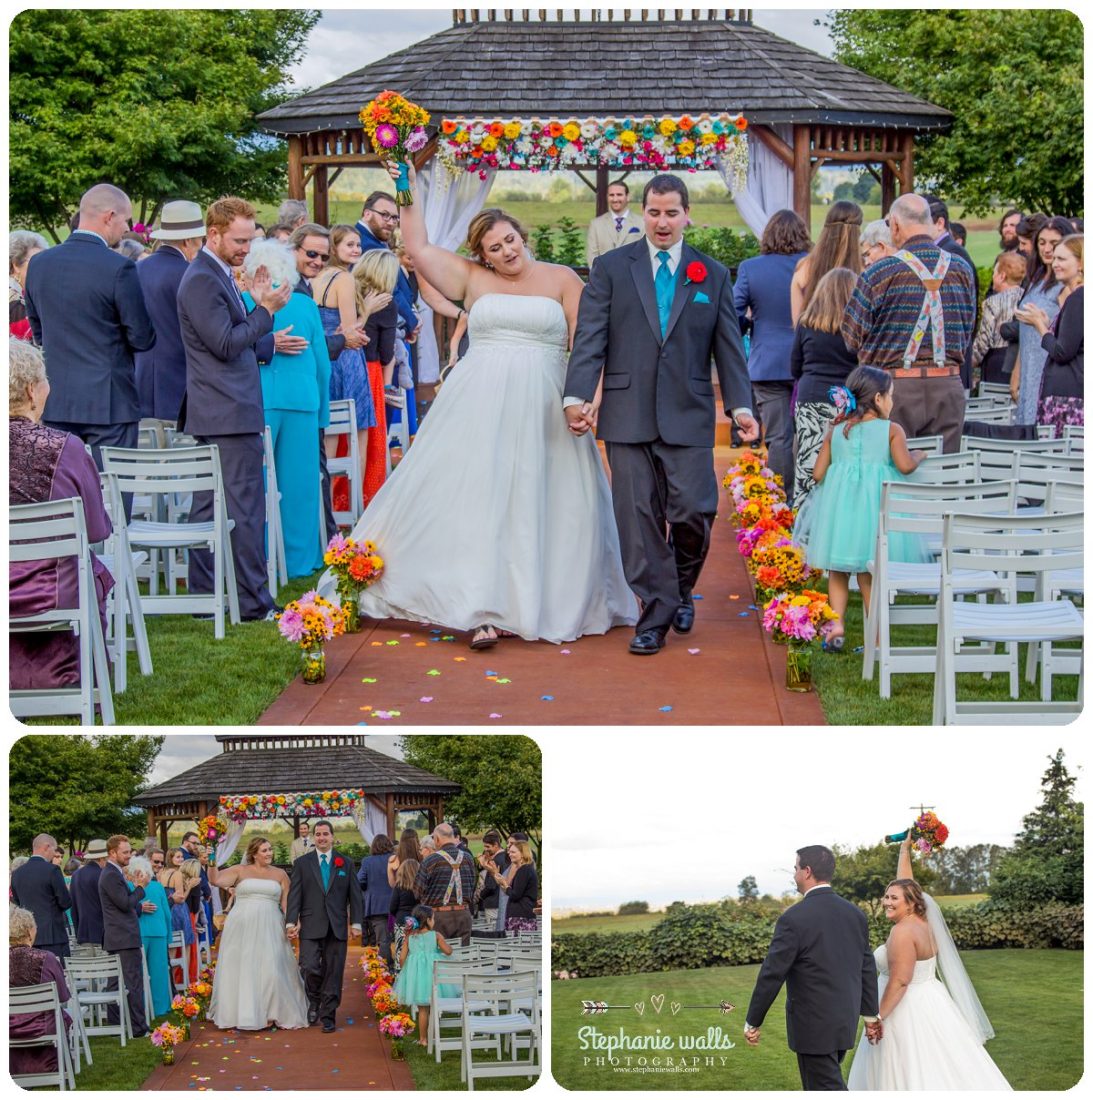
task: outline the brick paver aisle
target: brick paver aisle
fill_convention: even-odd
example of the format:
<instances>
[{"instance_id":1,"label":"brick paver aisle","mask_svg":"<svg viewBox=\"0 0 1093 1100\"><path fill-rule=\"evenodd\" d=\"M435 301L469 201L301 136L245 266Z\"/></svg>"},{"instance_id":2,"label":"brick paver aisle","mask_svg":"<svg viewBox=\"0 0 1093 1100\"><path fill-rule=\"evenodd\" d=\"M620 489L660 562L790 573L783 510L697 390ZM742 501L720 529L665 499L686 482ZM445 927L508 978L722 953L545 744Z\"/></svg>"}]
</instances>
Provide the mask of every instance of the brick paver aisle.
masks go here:
<instances>
[{"instance_id":1,"label":"brick paver aisle","mask_svg":"<svg viewBox=\"0 0 1093 1100\"><path fill-rule=\"evenodd\" d=\"M727 496L722 489L720 516L715 525L710 553L697 590L696 625L688 637L670 633L667 647L656 656L638 657L627 652L632 630L625 628L560 646L505 638L490 651L470 651L467 636L400 621L368 622L360 634L336 639L327 649L327 679L323 685L306 686L298 677L259 720L262 725L367 725L376 727L554 725L744 725L821 724L824 720L816 693L792 694L784 689L784 650L769 643L753 607L750 583L729 522ZM719 478L738 452L718 446L715 459Z\"/></svg>"},{"instance_id":2,"label":"brick paver aisle","mask_svg":"<svg viewBox=\"0 0 1093 1100\"><path fill-rule=\"evenodd\" d=\"M174 1066L159 1066L143 1084L143 1090L175 1091L232 1090L289 1090L330 1091L414 1090L414 1081L405 1061L392 1061L389 1052L390 1042L379 1034L372 1009L367 1001L360 963L363 948L350 946L336 1032L325 1035L319 1026L299 1030L221 1031L207 1021L193 1028L193 1041L178 1048Z\"/></svg>"}]
</instances>

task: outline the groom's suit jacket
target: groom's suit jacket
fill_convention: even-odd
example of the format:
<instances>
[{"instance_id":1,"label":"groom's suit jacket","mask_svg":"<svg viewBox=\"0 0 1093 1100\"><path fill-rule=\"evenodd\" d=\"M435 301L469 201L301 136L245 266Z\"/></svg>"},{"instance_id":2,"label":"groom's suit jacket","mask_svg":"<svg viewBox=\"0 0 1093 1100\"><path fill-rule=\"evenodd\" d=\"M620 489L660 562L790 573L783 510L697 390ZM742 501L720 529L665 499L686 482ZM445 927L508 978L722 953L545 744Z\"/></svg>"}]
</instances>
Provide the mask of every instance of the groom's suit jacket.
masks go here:
<instances>
[{"instance_id":1,"label":"groom's suit jacket","mask_svg":"<svg viewBox=\"0 0 1093 1100\"><path fill-rule=\"evenodd\" d=\"M824 1054L852 1049L860 1015L876 1015L878 1003L877 970L869 944L868 925L864 912L828 887L814 890L783 913L776 925L774 936L760 972L745 1020L754 1027L760 1027L783 982L786 986L787 1041L791 1050L803 1054Z\"/></svg>"},{"instance_id":2,"label":"groom's suit jacket","mask_svg":"<svg viewBox=\"0 0 1093 1100\"><path fill-rule=\"evenodd\" d=\"M751 406L751 393L739 324L734 307L730 273L725 266L683 243L666 335L662 338L649 248L644 234L638 242L611 251L597 258L580 301L578 320L563 395L591 402L603 369L603 393L596 436L607 442L638 444L659 440L672 445L713 447L715 437L715 415L710 367L711 355L716 365L725 411ZM697 261L706 268L705 279L687 282L686 268Z\"/></svg>"},{"instance_id":3,"label":"groom's suit jacket","mask_svg":"<svg viewBox=\"0 0 1093 1100\"><path fill-rule=\"evenodd\" d=\"M286 912L286 924L300 924L300 936L307 939L322 939L329 935L341 940L348 940L349 925L361 925L363 921L363 901L352 860L332 848L330 855L332 861L329 886L324 892L318 851L313 848L293 863ZM342 865L336 863L340 858Z\"/></svg>"}]
</instances>

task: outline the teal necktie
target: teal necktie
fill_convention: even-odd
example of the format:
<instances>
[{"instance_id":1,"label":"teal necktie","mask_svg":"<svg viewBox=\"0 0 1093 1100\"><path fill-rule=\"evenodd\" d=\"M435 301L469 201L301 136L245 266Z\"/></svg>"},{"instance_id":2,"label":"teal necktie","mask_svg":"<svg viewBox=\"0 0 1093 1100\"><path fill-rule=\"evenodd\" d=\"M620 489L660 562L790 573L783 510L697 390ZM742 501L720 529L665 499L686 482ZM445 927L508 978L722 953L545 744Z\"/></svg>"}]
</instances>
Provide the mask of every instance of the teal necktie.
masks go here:
<instances>
[{"instance_id":1,"label":"teal necktie","mask_svg":"<svg viewBox=\"0 0 1093 1100\"><path fill-rule=\"evenodd\" d=\"M660 264L655 277L655 293L660 323L662 339L666 336L668 324L673 298L674 282L669 267L670 253L664 250L656 252Z\"/></svg>"},{"instance_id":2,"label":"teal necktie","mask_svg":"<svg viewBox=\"0 0 1093 1100\"><path fill-rule=\"evenodd\" d=\"M320 863L323 886L325 891L329 889L330 875L329 855L324 854L320 856Z\"/></svg>"}]
</instances>

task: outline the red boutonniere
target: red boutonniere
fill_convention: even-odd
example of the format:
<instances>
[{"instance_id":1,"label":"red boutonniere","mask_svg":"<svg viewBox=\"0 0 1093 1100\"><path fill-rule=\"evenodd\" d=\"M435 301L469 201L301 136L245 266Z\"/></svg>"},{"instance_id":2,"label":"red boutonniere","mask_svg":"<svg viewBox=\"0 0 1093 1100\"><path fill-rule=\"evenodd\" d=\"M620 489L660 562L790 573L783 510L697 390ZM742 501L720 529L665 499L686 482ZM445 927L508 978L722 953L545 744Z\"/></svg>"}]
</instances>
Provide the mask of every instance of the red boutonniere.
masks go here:
<instances>
[{"instance_id":1,"label":"red boutonniere","mask_svg":"<svg viewBox=\"0 0 1093 1100\"><path fill-rule=\"evenodd\" d=\"M707 276L707 270L704 264L698 261L694 261L687 265L685 272L686 278L686 284L703 282Z\"/></svg>"},{"instance_id":2,"label":"red boutonniere","mask_svg":"<svg viewBox=\"0 0 1093 1100\"><path fill-rule=\"evenodd\" d=\"M333 862L335 867L340 867L344 866L344 861L342 857L338 856L335 857Z\"/></svg>"}]
</instances>

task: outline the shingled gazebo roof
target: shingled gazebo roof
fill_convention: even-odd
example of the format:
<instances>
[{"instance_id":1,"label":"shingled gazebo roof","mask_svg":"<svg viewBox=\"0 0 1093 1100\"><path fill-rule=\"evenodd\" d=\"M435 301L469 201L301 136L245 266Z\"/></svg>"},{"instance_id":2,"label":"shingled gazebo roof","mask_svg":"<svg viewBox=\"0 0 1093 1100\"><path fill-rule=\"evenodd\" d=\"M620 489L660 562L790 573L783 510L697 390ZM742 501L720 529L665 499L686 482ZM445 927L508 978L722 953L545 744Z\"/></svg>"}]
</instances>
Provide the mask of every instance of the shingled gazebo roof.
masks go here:
<instances>
[{"instance_id":1,"label":"shingled gazebo roof","mask_svg":"<svg viewBox=\"0 0 1093 1100\"><path fill-rule=\"evenodd\" d=\"M328 790L344 787L362 788L369 795L456 795L462 786L369 748L363 735L304 736L291 734L216 736L222 747L221 754L141 793L132 800L138 805L147 807L186 802L216 802L220 795Z\"/></svg>"},{"instance_id":2,"label":"shingled gazebo roof","mask_svg":"<svg viewBox=\"0 0 1093 1100\"><path fill-rule=\"evenodd\" d=\"M274 107L258 116L267 131L282 136L357 127L359 108L385 88L395 89L426 108L438 123L441 116L523 116L596 117L727 110L742 110L751 123L808 123L840 126L895 127L920 131L948 129L953 119L948 111L743 20L543 22L501 21L463 22L326 85ZM361 12L362 34L369 15Z\"/></svg>"}]
</instances>

